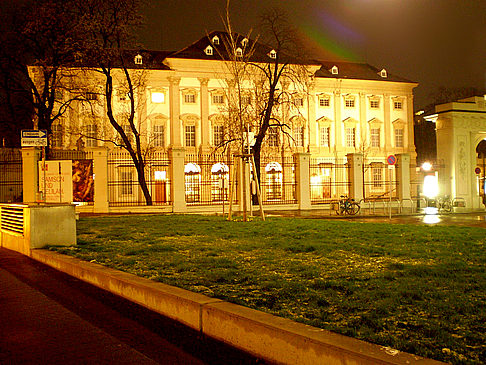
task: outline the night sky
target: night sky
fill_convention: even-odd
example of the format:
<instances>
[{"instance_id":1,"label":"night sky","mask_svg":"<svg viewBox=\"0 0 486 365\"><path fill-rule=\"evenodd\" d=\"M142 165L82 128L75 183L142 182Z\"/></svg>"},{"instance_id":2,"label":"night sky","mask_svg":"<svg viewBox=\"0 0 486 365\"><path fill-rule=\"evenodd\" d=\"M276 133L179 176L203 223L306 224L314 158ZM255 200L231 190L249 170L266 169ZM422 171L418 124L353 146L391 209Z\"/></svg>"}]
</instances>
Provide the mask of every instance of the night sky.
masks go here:
<instances>
[{"instance_id":1,"label":"night sky","mask_svg":"<svg viewBox=\"0 0 486 365\"><path fill-rule=\"evenodd\" d=\"M251 28L256 36L260 14L268 7L277 6L287 10L299 32L311 50L318 58L358 62L366 62L421 84L414 92L416 109L428 103L427 96L439 86L486 88L486 0L246 0L231 0L230 7L235 31L246 34ZM149 49L178 50L201 38L210 30L223 30L221 18L225 8L226 0L149 0L149 6L145 13L147 26L141 35L141 43Z\"/></svg>"}]
</instances>

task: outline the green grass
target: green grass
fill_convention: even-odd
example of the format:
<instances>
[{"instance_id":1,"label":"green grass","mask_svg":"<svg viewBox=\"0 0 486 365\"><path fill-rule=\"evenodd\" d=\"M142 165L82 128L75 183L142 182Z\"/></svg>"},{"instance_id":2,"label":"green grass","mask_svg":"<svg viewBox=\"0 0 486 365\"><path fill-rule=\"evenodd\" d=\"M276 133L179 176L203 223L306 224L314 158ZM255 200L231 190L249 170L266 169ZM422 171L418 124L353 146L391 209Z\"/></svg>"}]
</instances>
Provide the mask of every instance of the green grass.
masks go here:
<instances>
[{"instance_id":1,"label":"green grass","mask_svg":"<svg viewBox=\"0 0 486 365\"><path fill-rule=\"evenodd\" d=\"M61 252L151 279L229 301L339 333L426 357L457 364L481 364L486 362L486 230L471 227L399 225L303 219L271 218L264 222L228 222L217 216L155 215L83 218L78 221L78 246L70 248L51 248Z\"/></svg>"}]
</instances>

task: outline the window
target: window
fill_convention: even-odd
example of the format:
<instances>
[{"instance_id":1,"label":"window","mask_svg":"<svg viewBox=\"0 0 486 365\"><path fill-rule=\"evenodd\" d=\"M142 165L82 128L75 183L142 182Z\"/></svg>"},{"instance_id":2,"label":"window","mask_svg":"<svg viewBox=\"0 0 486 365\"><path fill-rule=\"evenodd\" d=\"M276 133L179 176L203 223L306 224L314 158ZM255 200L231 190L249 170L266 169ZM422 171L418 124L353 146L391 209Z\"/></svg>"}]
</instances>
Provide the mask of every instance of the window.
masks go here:
<instances>
[{"instance_id":1,"label":"window","mask_svg":"<svg viewBox=\"0 0 486 365\"><path fill-rule=\"evenodd\" d=\"M380 147L380 128L371 128L371 147L375 147L376 148Z\"/></svg>"},{"instance_id":2,"label":"window","mask_svg":"<svg viewBox=\"0 0 486 365\"><path fill-rule=\"evenodd\" d=\"M355 147L355 128L346 128L346 147Z\"/></svg>"},{"instance_id":3,"label":"window","mask_svg":"<svg viewBox=\"0 0 486 365\"><path fill-rule=\"evenodd\" d=\"M380 76L383 78L387 78L387 73L386 69L382 69L380 72Z\"/></svg>"},{"instance_id":4,"label":"window","mask_svg":"<svg viewBox=\"0 0 486 365\"><path fill-rule=\"evenodd\" d=\"M155 147L164 147L165 143L165 127L162 125L154 125L153 128L153 142Z\"/></svg>"},{"instance_id":5,"label":"window","mask_svg":"<svg viewBox=\"0 0 486 365\"><path fill-rule=\"evenodd\" d=\"M330 98L327 96L323 96L319 98L319 106L322 107L329 107L330 105Z\"/></svg>"},{"instance_id":6,"label":"window","mask_svg":"<svg viewBox=\"0 0 486 365\"><path fill-rule=\"evenodd\" d=\"M383 169L382 167L378 167L374 166L376 167L372 167L371 171L372 175L372 187L375 189L381 189L383 186Z\"/></svg>"},{"instance_id":7,"label":"window","mask_svg":"<svg viewBox=\"0 0 486 365\"><path fill-rule=\"evenodd\" d=\"M251 95L245 95L243 96L242 97L242 105L246 106L251 104L252 99Z\"/></svg>"},{"instance_id":8,"label":"window","mask_svg":"<svg viewBox=\"0 0 486 365\"><path fill-rule=\"evenodd\" d=\"M86 138L86 147L96 147L98 143L97 139L97 125L95 124L84 125L84 134Z\"/></svg>"},{"instance_id":9,"label":"window","mask_svg":"<svg viewBox=\"0 0 486 365\"><path fill-rule=\"evenodd\" d=\"M345 106L348 108L354 108L355 106L355 102L354 98L349 98L345 99Z\"/></svg>"},{"instance_id":10,"label":"window","mask_svg":"<svg viewBox=\"0 0 486 365\"><path fill-rule=\"evenodd\" d=\"M196 95L194 93L184 94L184 103L188 104L192 104L196 103Z\"/></svg>"},{"instance_id":11,"label":"window","mask_svg":"<svg viewBox=\"0 0 486 365\"><path fill-rule=\"evenodd\" d=\"M224 140L224 130L223 126L219 125L215 125L213 128L213 142L214 146L221 146Z\"/></svg>"},{"instance_id":12,"label":"window","mask_svg":"<svg viewBox=\"0 0 486 365\"><path fill-rule=\"evenodd\" d=\"M188 125L190 126L185 126L185 145L188 147L195 147L196 145L195 126L193 125Z\"/></svg>"},{"instance_id":13,"label":"window","mask_svg":"<svg viewBox=\"0 0 486 365\"><path fill-rule=\"evenodd\" d=\"M303 147L304 145L304 127L300 126L298 126L293 128L293 134L295 145L298 147Z\"/></svg>"},{"instance_id":14,"label":"window","mask_svg":"<svg viewBox=\"0 0 486 365\"><path fill-rule=\"evenodd\" d=\"M241 45L244 47L246 47L248 43L248 39L247 38L243 38L241 41Z\"/></svg>"},{"instance_id":15,"label":"window","mask_svg":"<svg viewBox=\"0 0 486 365\"><path fill-rule=\"evenodd\" d=\"M333 66L331 69L331 73L334 75L337 75L338 73L338 68L337 66Z\"/></svg>"},{"instance_id":16,"label":"window","mask_svg":"<svg viewBox=\"0 0 486 365\"><path fill-rule=\"evenodd\" d=\"M402 103L403 102L399 100L395 100L393 103L395 111L396 110L401 110L403 106Z\"/></svg>"},{"instance_id":17,"label":"window","mask_svg":"<svg viewBox=\"0 0 486 365\"><path fill-rule=\"evenodd\" d=\"M219 45L220 43L220 41L218 37L216 36L215 35L212 39L212 43L215 45Z\"/></svg>"},{"instance_id":18,"label":"window","mask_svg":"<svg viewBox=\"0 0 486 365\"><path fill-rule=\"evenodd\" d=\"M151 102L154 103L164 103L165 101L165 96L164 92L158 91L153 91L151 94Z\"/></svg>"},{"instance_id":19,"label":"window","mask_svg":"<svg viewBox=\"0 0 486 365\"><path fill-rule=\"evenodd\" d=\"M217 94L212 96L212 103L215 104L224 104L224 95Z\"/></svg>"},{"instance_id":20,"label":"window","mask_svg":"<svg viewBox=\"0 0 486 365\"><path fill-rule=\"evenodd\" d=\"M375 99L371 99L370 102L370 108L373 109L379 109L380 105L380 104L379 100Z\"/></svg>"},{"instance_id":21,"label":"window","mask_svg":"<svg viewBox=\"0 0 486 365\"><path fill-rule=\"evenodd\" d=\"M396 129L395 130L395 147L402 148L400 147L404 147L404 142L403 129L399 128L398 128Z\"/></svg>"},{"instance_id":22,"label":"window","mask_svg":"<svg viewBox=\"0 0 486 365\"><path fill-rule=\"evenodd\" d=\"M207 46L205 50L204 49L205 54L209 56L213 55L213 48L211 46ZM219 43L219 40L218 41Z\"/></svg>"},{"instance_id":23,"label":"window","mask_svg":"<svg viewBox=\"0 0 486 365\"><path fill-rule=\"evenodd\" d=\"M296 96L294 99L294 103L296 107L303 107L304 103L303 98L300 96Z\"/></svg>"},{"instance_id":24,"label":"window","mask_svg":"<svg viewBox=\"0 0 486 365\"><path fill-rule=\"evenodd\" d=\"M329 147L330 135L330 128L328 127L321 127L320 130L320 146L325 147Z\"/></svg>"},{"instance_id":25,"label":"window","mask_svg":"<svg viewBox=\"0 0 486 365\"><path fill-rule=\"evenodd\" d=\"M242 49L238 47L236 50L236 55L237 57L241 57L243 56L243 52Z\"/></svg>"},{"instance_id":26,"label":"window","mask_svg":"<svg viewBox=\"0 0 486 365\"><path fill-rule=\"evenodd\" d=\"M120 102L121 101L128 101L130 98L130 93L126 91L122 90L118 90L118 94Z\"/></svg>"},{"instance_id":27,"label":"window","mask_svg":"<svg viewBox=\"0 0 486 365\"><path fill-rule=\"evenodd\" d=\"M90 100L93 101L98 99L98 95L96 93L92 92L86 92L85 97L86 100Z\"/></svg>"},{"instance_id":28,"label":"window","mask_svg":"<svg viewBox=\"0 0 486 365\"><path fill-rule=\"evenodd\" d=\"M132 132L131 128L129 124L123 124L121 126L127 137L130 143L133 144L134 142L134 136Z\"/></svg>"},{"instance_id":29,"label":"window","mask_svg":"<svg viewBox=\"0 0 486 365\"><path fill-rule=\"evenodd\" d=\"M134 59L135 64L140 65L144 64L143 63L143 59L141 55L139 54L137 54Z\"/></svg>"},{"instance_id":30,"label":"window","mask_svg":"<svg viewBox=\"0 0 486 365\"><path fill-rule=\"evenodd\" d=\"M131 195L133 192L133 185L132 187L133 181L133 171L120 171L120 176L121 184L120 191L121 195Z\"/></svg>"},{"instance_id":31,"label":"window","mask_svg":"<svg viewBox=\"0 0 486 365\"><path fill-rule=\"evenodd\" d=\"M277 52L276 51L272 49L269 53L268 56L273 59L276 59Z\"/></svg>"},{"instance_id":32,"label":"window","mask_svg":"<svg viewBox=\"0 0 486 365\"><path fill-rule=\"evenodd\" d=\"M63 142L62 133L62 125L60 124L53 124L51 128L52 132L51 145L53 147L62 147Z\"/></svg>"},{"instance_id":33,"label":"window","mask_svg":"<svg viewBox=\"0 0 486 365\"><path fill-rule=\"evenodd\" d=\"M267 143L269 147L278 147L279 138L278 137L278 129L274 127L272 127L267 130L267 134L266 139L267 137Z\"/></svg>"}]
</instances>

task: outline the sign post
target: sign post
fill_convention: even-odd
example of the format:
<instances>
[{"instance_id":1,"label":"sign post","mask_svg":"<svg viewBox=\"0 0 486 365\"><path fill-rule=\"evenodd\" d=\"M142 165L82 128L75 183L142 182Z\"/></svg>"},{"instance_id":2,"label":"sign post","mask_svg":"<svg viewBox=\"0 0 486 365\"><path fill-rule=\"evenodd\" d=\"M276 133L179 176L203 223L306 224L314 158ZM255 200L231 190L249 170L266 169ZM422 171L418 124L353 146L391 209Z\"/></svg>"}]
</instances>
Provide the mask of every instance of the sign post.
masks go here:
<instances>
[{"instance_id":1,"label":"sign post","mask_svg":"<svg viewBox=\"0 0 486 365\"><path fill-rule=\"evenodd\" d=\"M388 167L389 173L389 219L391 220L392 213L392 209L391 205L392 201L392 171L394 170L396 162L396 156L394 155L389 155L387 158Z\"/></svg>"},{"instance_id":2,"label":"sign post","mask_svg":"<svg viewBox=\"0 0 486 365\"><path fill-rule=\"evenodd\" d=\"M22 130L21 133L21 146L24 147L46 147L47 145L47 131L45 130Z\"/></svg>"}]
</instances>

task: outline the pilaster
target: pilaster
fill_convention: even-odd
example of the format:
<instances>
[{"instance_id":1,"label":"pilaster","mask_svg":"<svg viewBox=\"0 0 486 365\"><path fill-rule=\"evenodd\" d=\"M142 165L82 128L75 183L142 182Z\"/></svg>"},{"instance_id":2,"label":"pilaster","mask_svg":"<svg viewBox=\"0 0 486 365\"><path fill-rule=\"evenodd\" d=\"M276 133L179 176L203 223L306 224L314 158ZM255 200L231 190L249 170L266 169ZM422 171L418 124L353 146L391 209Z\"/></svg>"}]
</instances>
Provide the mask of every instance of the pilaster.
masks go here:
<instances>
[{"instance_id":1,"label":"pilaster","mask_svg":"<svg viewBox=\"0 0 486 365\"><path fill-rule=\"evenodd\" d=\"M297 199L299 206L299 210L307 210L311 209L310 174L310 153L295 153L294 156L296 163L296 183Z\"/></svg>"},{"instance_id":2,"label":"pilaster","mask_svg":"<svg viewBox=\"0 0 486 365\"><path fill-rule=\"evenodd\" d=\"M171 162L170 169L170 176L171 182L170 187L173 212L176 213L187 212L187 207L185 197L185 176L184 172L185 162L185 149L182 147L173 147L169 149L169 157Z\"/></svg>"},{"instance_id":3,"label":"pilaster","mask_svg":"<svg viewBox=\"0 0 486 365\"><path fill-rule=\"evenodd\" d=\"M41 157L41 150L36 147L22 147L22 169L23 191L23 202L28 203L32 203L37 201L37 195L39 191L39 180L38 162Z\"/></svg>"},{"instance_id":4,"label":"pilaster","mask_svg":"<svg viewBox=\"0 0 486 365\"><path fill-rule=\"evenodd\" d=\"M109 213L108 182L108 149L103 147L89 149L93 154L93 165L94 187L94 212L99 213Z\"/></svg>"},{"instance_id":5,"label":"pilaster","mask_svg":"<svg viewBox=\"0 0 486 365\"><path fill-rule=\"evenodd\" d=\"M181 141L182 133L181 129L180 112L180 88L179 84L181 79L180 77L168 77L169 85L170 119L170 147L181 147L182 145Z\"/></svg>"},{"instance_id":6,"label":"pilaster","mask_svg":"<svg viewBox=\"0 0 486 365\"><path fill-rule=\"evenodd\" d=\"M363 155L359 153L351 153L346 155L347 159L348 167L348 176L350 185L349 190L349 197L353 199L358 202L363 199Z\"/></svg>"}]
</instances>

